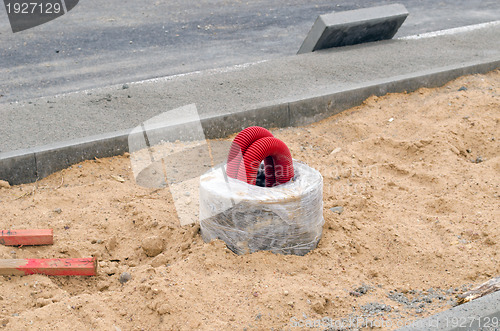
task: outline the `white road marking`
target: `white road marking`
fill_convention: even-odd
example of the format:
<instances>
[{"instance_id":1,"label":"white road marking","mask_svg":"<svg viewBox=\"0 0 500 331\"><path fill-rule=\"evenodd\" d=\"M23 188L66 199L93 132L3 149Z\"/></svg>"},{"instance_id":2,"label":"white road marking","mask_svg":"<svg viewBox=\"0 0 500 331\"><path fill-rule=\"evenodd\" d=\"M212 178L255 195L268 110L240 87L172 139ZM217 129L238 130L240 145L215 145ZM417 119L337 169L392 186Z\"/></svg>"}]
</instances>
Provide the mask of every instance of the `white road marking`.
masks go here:
<instances>
[{"instance_id":1,"label":"white road marking","mask_svg":"<svg viewBox=\"0 0 500 331\"><path fill-rule=\"evenodd\" d=\"M490 22L455 28L443 30L420 34L397 38L399 40L413 40L426 38L430 38L438 36L450 35L467 32L484 28L500 25L500 21L494 21Z\"/></svg>"},{"instance_id":2,"label":"white road marking","mask_svg":"<svg viewBox=\"0 0 500 331\"><path fill-rule=\"evenodd\" d=\"M225 73L239 70L256 65L261 63L268 62L268 60L262 60L260 61L252 62L241 64L226 67L196 71L185 73L168 76L161 77L133 82L129 83L130 85L135 84L153 83L156 82L168 81L183 77L196 75L203 74L209 74L209 75L221 73Z\"/></svg>"},{"instance_id":3,"label":"white road marking","mask_svg":"<svg viewBox=\"0 0 500 331\"><path fill-rule=\"evenodd\" d=\"M244 69L248 67L262 63L268 62L270 60L262 60L260 61L252 62L219 68L202 70L179 74L149 79L131 82L125 83L128 85L138 85L146 83L151 83L174 80L175 79L190 76L205 74L213 75L214 74L230 72ZM41 99L54 97L57 98L75 94L87 94L92 92L109 88L114 89L125 84L116 84L93 88L69 92L48 96L39 97ZM16 100L15 103L19 103Z\"/></svg>"},{"instance_id":4,"label":"white road marking","mask_svg":"<svg viewBox=\"0 0 500 331\"><path fill-rule=\"evenodd\" d=\"M61 1L62 5L64 14L68 13L67 12L67 8L65 2L65 0L63 0Z\"/></svg>"}]
</instances>

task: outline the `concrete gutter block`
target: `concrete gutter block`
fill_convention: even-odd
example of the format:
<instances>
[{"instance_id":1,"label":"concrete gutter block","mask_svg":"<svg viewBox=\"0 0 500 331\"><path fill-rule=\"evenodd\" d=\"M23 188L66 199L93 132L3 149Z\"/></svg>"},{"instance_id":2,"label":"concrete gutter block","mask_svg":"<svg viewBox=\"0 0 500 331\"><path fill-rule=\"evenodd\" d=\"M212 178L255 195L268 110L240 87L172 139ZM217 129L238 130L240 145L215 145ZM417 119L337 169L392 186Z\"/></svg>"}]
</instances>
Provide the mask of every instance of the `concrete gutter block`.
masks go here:
<instances>
[{"instance_id":1,"label":"concrete gutter block","mask_svg":"<svg viewBox=\"0 0 500 331\"><path fill-rule=\"evenodd\" d=\"M66 142L52 144L35 149L35 154L37 174L39 180L53 173L67 168L72 165L79 163L86 160L90 160L96 158L102 158L120 155L128 151L128 131L122 131L109 134L98 135Z\"/></svg>"},{"instance_id":2,"label":"concrete gutter block","mask_svg":"<svg viewBox=\"0 0 500 331\"><path fill-rule=\"evenodd\" d=\"M294 101L289 103L290 119L290 126L298 126L307 125L319 121L336 113L334 105L334 97L330 94L325 96L320 96Z\"/></svg>"},{"instance_id":3,"label":"concrete gutter block","mask_svg":"<svg viewBox=\"0 0 500 331\"><path fill-rule=\"evenodd\" d=\"M10 152L0 153L0 180L8 181L12 185L35 182L37 179L37 175L35 153L30 148L29 150L21 150Z\"/></svg>"},{"instance_id":4,"label":"concrete gutter block","mask_svg":"<svg viewBox=\"0 0 500 331\"><path fill-rule=\"evenodd\" d=\"M286 127L290 125L288 104L280 102L273 105L265 105L259 106L253 109L231 114L223 115L202 119L202 125L207 139L213 139L226 137L231 134L238 132L247 127L252 126L262 126L267 128L278 127Z\"/></svg>"},{"instance_id":5,"label":"concrete gutter block","mask_svg":"<svg viewBox=\"0 0 500 331\"><path fill-rule=\"evenodd\" d=\"M328 48L345 46L388 39L390 39L394 36L409 14L404 5L400 4L388 5L341 12L335 12L319 16L304 41L297 54L306 53Z\"/></svg>"},{"instance_id":6,"label":"concrete gutter block","mask_svg":"<svg viewBox=\"0 0 500 331\"><path fill-rule=\"evenodd\" d=\"M359 105L371 95L378 95L377 90L378 86L362 86L357 88L355 87L344 90L336 91L329 94L318 96L296 101L290 102L289 106L290 112L290 126L296 126L307 125L324 119L348 109Z\"/></svg>"},{"instance_id":7,"label":"concrete gutter block","mask_svg":"<svg viewBox=\"0 0 500 331\"><path fill-rule=\"evenodd\" d=\"M464 75L479 73L485 73L500 67L500 60L491 61L472 63L458 67L454 66L447 67L438 71L433 70L392 77L369 82L342 90L331 91L322 95L313 96L299 100L289 102L290 122L289 126L296 126L307 125L324 119L348 109L361 105L363 101L373 95L380 96L390 93L412 92L422 87L438 87L443 85L452 80Z\"/></svg>"},{"instance_id":8,"label":"concrete gutter block","mask_svg":"<svg viewBox=\"0 0 500 331\"><path fill-rule=\"evenodd\" d=\"M168 123L160 123L157 125L148 125L144 127L147 135L150 146L154 146L162 143L163 142L174 142L177 140L185 141L198 140L203 138L203 134L199 120L187 122L173 125L169 125Z\"/></svg>"}]
</instances>

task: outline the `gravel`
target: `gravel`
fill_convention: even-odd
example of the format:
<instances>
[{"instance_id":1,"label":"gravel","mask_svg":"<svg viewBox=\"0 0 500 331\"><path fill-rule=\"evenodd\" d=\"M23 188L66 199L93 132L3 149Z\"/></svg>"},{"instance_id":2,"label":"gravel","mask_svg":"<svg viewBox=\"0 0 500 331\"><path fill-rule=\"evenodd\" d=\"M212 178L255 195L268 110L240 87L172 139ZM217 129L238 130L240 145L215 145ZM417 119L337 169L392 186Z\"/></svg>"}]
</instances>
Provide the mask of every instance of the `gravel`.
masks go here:
<instances>
[{"instance_id":1,"label":"gravel","mask_svg":"<svg viewBox=\"0 0 500 331\"><path fill-rule=\"evenodd\" d=\"M349 292L350 295L357 297L359 297L367 293L371 288L370 286L363 284L363 285L357 288L356 288Z\"/></svg>"},{"instance_id":2,"label":"gravel","mask_svg":"<svg viewBox=\"0 0 500 331\"><path fill-rule=\"evenodd\" d=\"M371 315L379 314L385 312L390 312L392 311L392 307L388 305L381 303L376 302L372 302L367 304L360 307L362 311Z\"/></svg>"},{"instance_id":3,"label":"gravel","mask_svg":"<svg viewBox=\"0 0 500 331\"><path fill-rule=\"evenodd\" d=\"M429 288L427 291L415 290L411 290L404 293L396 290L389 291L387 295L388 298L396 302L404 305L406 309L415 309L415 313L421 313L430 305L434 303L439 302L453 306L456 306L457 302L455 298L456 294L466 292L472 285L464 285L460 288L451 288L446 290L442 289Z\"/></svg>"}]
</instances>

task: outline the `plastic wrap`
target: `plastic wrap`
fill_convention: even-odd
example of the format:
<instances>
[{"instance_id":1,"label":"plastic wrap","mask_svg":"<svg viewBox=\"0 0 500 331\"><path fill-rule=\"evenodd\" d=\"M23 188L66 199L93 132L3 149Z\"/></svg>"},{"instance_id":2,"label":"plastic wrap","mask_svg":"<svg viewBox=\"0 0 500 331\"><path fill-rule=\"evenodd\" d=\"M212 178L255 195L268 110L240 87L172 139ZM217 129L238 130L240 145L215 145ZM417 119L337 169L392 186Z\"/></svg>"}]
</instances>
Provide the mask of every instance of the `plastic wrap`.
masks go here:
<instances>
[{"instance_id":1,"label":"plastic wrap","mask_svg":"<svg viewBox=\"0 0 500 331\"><path fill-rule=\"evenodd\" d=\"M322 194L323 188L323 179L320 173L304 164L294 160L295 177L290 182L270 188L255 186L233 178L228 178L225 174L225 166L221 166L206 173L200 179L200 223L202 238L207 242L216 239L222 239L232 251L238 254L243 254L266 250L276 253L287 254L304 255L316 247L321 237L324 222Z\"/></svg>"}]
</instances>

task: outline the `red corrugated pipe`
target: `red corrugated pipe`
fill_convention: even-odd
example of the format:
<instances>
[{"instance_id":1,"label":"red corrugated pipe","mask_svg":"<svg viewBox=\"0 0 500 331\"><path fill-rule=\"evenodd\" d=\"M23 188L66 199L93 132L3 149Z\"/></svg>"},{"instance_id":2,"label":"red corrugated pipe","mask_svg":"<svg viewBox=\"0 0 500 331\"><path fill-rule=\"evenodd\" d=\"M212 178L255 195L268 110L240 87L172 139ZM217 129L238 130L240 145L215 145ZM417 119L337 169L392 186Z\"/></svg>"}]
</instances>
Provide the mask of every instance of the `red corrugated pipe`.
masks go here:
<instances>
[{"instance_id":1,"label":"red corrugated pipe","mask_svg":"<svg viewBox=\"0 0 500 331\"><path fill-rule=\"evenodd\" d=\"M260 164L264 161L265 182L266 188L285 183L294 177L293 161L289 150L285 143L275 137L267 130L261 127L254 126L245 129L238 134L235 138L229 152L226 172L229 177L244 181L252 185L256 185L256 180Z\"/></svg>"}]
</instances>

